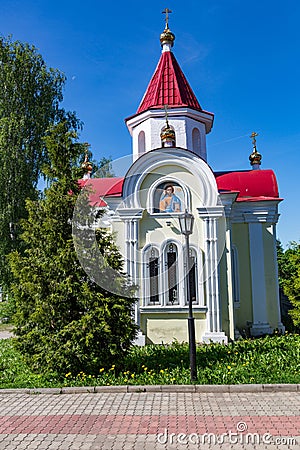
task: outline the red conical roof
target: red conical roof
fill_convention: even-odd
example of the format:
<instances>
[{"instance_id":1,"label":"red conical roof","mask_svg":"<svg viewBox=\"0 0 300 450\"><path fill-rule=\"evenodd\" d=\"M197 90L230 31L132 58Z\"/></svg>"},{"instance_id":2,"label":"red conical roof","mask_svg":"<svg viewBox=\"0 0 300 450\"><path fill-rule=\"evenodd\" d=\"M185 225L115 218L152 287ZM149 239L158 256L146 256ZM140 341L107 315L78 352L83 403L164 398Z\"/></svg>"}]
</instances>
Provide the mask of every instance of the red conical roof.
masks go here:
<instances>
[{"instance_id":1,"label":"red conical roof","mask_svg":"<svg viewBox=\"0 0 300 450\"><path fill-rule=\"evenodd\" d=\"M202 112L202 109L182 71L174 55L171 51L165 51L162 54L157 67L144 96L137 111L138 114L152 108L162 108L167 104L169 108L176 107L189 107Z\"/></svg>"}]
</instances>

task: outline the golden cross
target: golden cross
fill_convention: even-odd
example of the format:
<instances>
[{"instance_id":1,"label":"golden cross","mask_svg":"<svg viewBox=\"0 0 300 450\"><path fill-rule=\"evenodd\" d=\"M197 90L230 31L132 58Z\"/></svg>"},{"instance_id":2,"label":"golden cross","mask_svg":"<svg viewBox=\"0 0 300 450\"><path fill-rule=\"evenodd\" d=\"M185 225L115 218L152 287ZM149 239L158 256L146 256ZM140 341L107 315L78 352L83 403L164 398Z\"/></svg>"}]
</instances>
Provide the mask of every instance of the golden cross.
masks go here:
<instances>
[{"instance_id":1,"label":"golden cross","mask_svg":"<svg viewBox=\"0 0 300 450\"><path fill-rule=\"evenodd\" d=\"M258 136L258 133L254 132L253 131L250 137L251 139L252 137L252 142L254 150L255 151L257 151L256 146L256 136Z\"/></svg>"},{"instance_id":2,"label":"golden cross","mask_svg":"<svg viewBox=\"0 0 300 450\"><path fill-rule=\"evenodd\" d=\"M85 148L85 160L87 161L88 159L89 147L92 147L90 146L92 145L87 142L83 143L83 144Z\"/></svg>"},{"instance_id":3,"label":"golden cross","mask_svg":"<svg viewBox=\"0 0 300 450\"><path fill-rule=\"evenodd\" d=\"M168 118L168 105L164 105L165 115L167 127L169 127Z\"/></svg>"},{"instance_id":4,"label":"golden cross","mask_svg":"<svg viewBox=\"0 0 300 450\"><path fill-rule=\"evenodd\" d=\"M166 23L165 29L168 29L169 27L169 23L168 25L169 19L169 14L173 12L170 9L166 8L162 11L163 14L167 14L166 15L165 19Z\"/></svg>"}]
</instances>

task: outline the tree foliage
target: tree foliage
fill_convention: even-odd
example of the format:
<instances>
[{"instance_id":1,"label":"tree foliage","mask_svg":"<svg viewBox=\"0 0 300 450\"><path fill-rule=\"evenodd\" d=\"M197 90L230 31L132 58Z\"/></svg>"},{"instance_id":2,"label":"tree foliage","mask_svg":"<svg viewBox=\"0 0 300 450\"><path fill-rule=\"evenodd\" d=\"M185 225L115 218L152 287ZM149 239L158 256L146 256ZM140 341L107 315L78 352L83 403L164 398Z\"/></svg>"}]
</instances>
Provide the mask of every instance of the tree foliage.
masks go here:
<instances>
[{"instance_id":1,"label":"tree foliage","mask_svg":"<svg viewBox=\"0 0 300 450\"><path fill-rule=\"evenodd\" d=\"M115 177L115 174L112 167L112 158L110 157L102 157L99 162L98 164L98 161L95 165L94 176L97 178L108 178Z\"/></svg>"},{"instance_id":2,"label":"tree foliage","mask_svg":"<svg viewBox=\"0 0 300 450\"><path fill-rule=\"evenodd\" d=\"M293 321L294 326L299 327L300 325L300 244L296 242L291 242L285 251L280 243L278 243L277 248L280 287L282 288L284 293L288 298L291 303L292 308L289 313Z\"/></svg>"},{"instance_id":3,"label":"tree foliage","mask_svg":"<svg viewBox=\"0 0 300 450\"><path fill-rule=\"evenodd\" d=\"M136 328L132 320L132 307L135 301L132 288L122 273L122 259L110 235L100 230L98 234L98 247L103 257L103 266L98 268L105 279L107 269L113 268L120 274L114 282L119 285L119 290L123 295L112 294L98 285L94 280L89 278L81 266L76 253L72 236L72 221L74 209L80 191L77 181L81 175L76 167L80 167L79 159L83 159L84 146L76 142L76 133L67 122L62 122L53 128L46 139L49 162L44 167L44 172L51 180L51 185L40 200L27 200L28 219L22 222L22 238L27 246L23 255L15 251L10 256L10 263L15 280L12 286L17 308L15 319L15 332L17 336L17 344L32 366L37 370L50 371L63 375L69 372L76 374L82 371L96 374L101 367L105 367L124 356L135 336ZM82 196L83 209L89 209L86 196Z\"/></svg>"},{"instance_id":4,"label":"tree foliage","mask_svg":"<svg viewBox=\"0 0 300 450\"><path fill-rule=\"evenodd\" d=\"M36 189L42 164L47 160L47 154L43 139L45 132L49 125L61 119L65 114L64 110L59 108L59 104L63 98L62 91L65 81L65 76L57 70L48 69L42 57L32 45L0 37L0 285L4 287L9 285L10 278L5 256L13 249L21 249L18 224L20 218L26 217L25 198L37 199ZM69 120L72 120L74 126L78 125L74 114L67 114Z\"/></svg>"}]
</instances>

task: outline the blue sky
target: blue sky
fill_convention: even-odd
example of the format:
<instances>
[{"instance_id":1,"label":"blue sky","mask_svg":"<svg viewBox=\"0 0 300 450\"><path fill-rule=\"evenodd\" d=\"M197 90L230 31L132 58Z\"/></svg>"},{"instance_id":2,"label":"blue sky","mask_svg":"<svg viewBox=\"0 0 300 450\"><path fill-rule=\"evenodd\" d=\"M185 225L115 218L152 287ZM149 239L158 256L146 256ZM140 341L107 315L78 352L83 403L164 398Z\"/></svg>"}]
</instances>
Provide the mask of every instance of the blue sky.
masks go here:
<instances>
[{"instance_id":1,"label":"blue sky","mask_svg":"<svg viewBox=\"0 0 300 450\"><path fill-rule=\"evenodd\" d=\"M170 27L176 36L174 53L202 107L215 114L214 128L207 138L208 162L214 170L237 170L250 168L248 158L252 150L250 135L253 130L260 134L257 139L257 150L263 155L262 168L275 170L283 200L280 206L278 236L285 246L291 240L300 241L299 174L300 152L300 119L299 115L300 95L299 83L300 77L300 31L300 2L293 0L283 2L266 0L216 0L212 2L193 0L163 2L158 0L121 2L64 0L0 0L0 33L4 36L11 34L14 40L26 41L36 46L48 65L64 72L68 78L64 93L64 108L75 111L85 125L80 140L90 142L95 159L110 155L114 160L131 154L131 139L124 122L125 118L135 113L160 56L159 36L165 25L162 10L166 7L171 8Z\"/></svg>"}]
</instances>

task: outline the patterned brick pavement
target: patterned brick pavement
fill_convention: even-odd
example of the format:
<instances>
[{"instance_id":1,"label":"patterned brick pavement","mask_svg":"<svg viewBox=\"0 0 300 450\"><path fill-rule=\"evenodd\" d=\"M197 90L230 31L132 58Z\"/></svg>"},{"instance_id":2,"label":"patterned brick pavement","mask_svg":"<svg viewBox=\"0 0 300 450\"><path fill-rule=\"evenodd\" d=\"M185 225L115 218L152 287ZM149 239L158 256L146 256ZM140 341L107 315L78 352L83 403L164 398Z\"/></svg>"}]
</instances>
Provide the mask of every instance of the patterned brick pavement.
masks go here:
<instances>
[{"instance_id":1,"label":"patterned brick pavement","mask_svg":"<svg viewBox=\"0 0 300 450\"><path fill-rule=\"evenodd\" d=\"M300 401L298 392L222 393L155 392L135 393L119 393L107 392L57 395L49 394L30 395L22 393L0 394L0 450L128 450L132 449L143 450L192 449L281 450L300 450Z\"/></svg>"}]
</instances>

